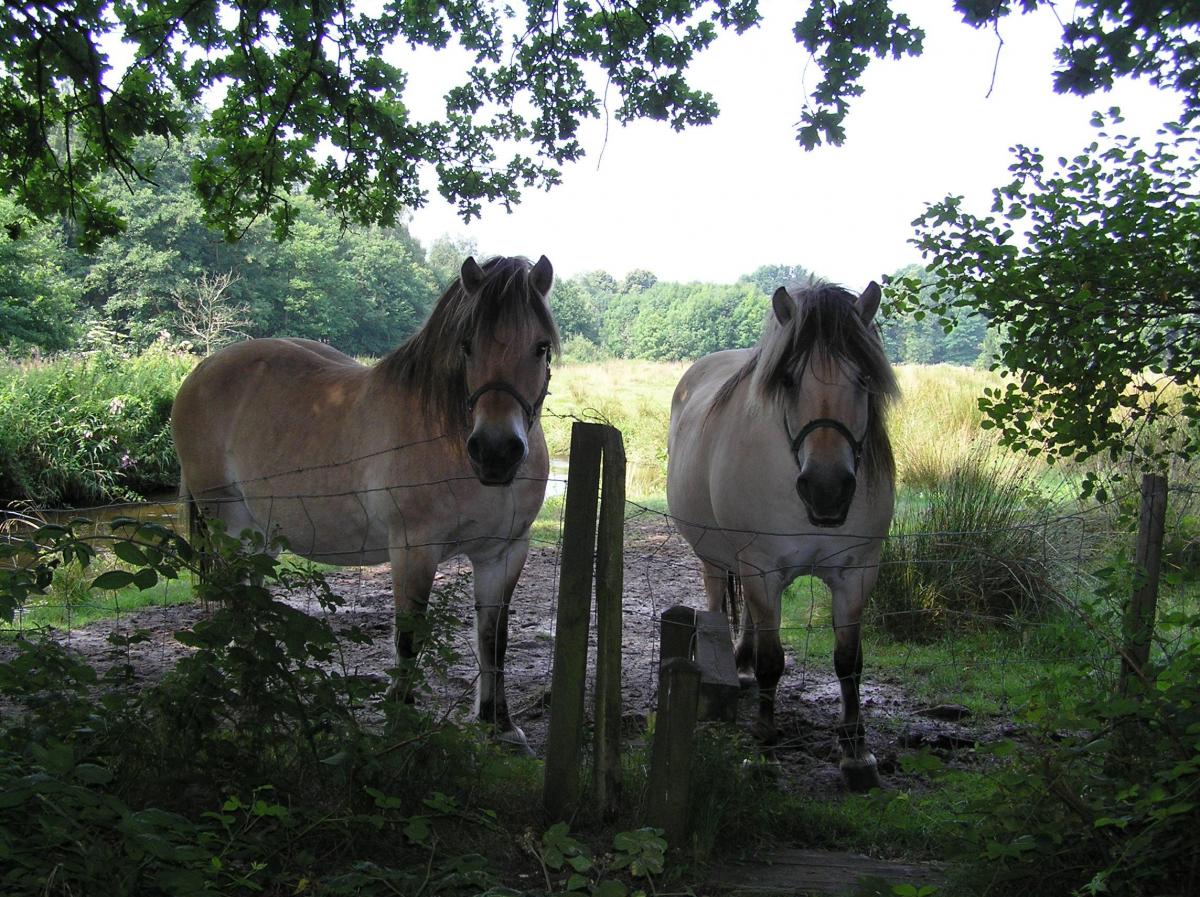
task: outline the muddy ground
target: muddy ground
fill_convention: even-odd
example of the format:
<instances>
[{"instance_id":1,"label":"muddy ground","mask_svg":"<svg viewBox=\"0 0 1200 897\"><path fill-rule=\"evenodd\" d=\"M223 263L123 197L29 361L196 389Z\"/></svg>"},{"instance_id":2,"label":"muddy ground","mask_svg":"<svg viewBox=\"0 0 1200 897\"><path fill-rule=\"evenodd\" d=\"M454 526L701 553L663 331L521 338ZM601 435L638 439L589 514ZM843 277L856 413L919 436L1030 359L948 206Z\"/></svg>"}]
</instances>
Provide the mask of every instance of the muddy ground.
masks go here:
<instances>
[{"instance_id":1,"label":"muddy ground","mask_svg":"<svg viewBox=\"0 0 1200 897\"><path fill-rule=\"evenodd\" d=\"M690 550L664 518L651 515L627 525L625 568L623 671L624 731L636 738L656 703L659 615L676 604L703 607L703 589L698 565ZM835 732L841 701L829 656L799 656L790 649L776 704L781 743L775 751L784 783L798 791L827 793L842 790ZM543 756L548 728L559 553L556 547L534 547L512 603L506 675L511 712L537 754ZM902 785L898 757L923 746L947 756L960 755L974 743L1012 734L1007 720L959 718L963 709L953 706L923 707L907 694L902 683L873 677L868 655L862 697L869 744L878 759L885 785ZM186 649L174 640L174 632L199 620L206 610L194 605L147 609L63 633L60 638L99 669L128 662L139 679L152 680L171 667ZM344 602L331 621L337 632L356 626L376 637L371 645L343 642L343 662L350 673L380 675L391 666L392 595L388 566L341 569L325 577ZM440 713L464 719L470 716L477 670L472 648L473 617L468 564L457 560L445 565L438 578L453 630L452 641L460 656L425 700ZM127 648L114 648L108 637L115 632L130 633L136 629L149 631L149 639ZM748 729L756 706L753 691L743 691L739 706L739 725ZM324 613L313 598L298 594L285 598L315 613ZM7 650L0 644L0 660Z\"/></svg>"}]
</instances>

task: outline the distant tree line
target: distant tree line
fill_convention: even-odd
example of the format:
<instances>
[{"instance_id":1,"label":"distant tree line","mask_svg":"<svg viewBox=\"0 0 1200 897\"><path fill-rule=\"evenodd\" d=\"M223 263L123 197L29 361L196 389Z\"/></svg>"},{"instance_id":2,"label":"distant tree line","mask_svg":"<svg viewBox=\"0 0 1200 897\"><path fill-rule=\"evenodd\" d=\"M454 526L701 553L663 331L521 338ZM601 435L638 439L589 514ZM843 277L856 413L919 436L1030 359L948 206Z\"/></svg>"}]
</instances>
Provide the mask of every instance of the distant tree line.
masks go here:
<instances>
[{"instance_id":1,"label":"distant tree line","mask_svg":"<svg viewBox=\"0 0 1200 897\"><path fill-rule=\"evenodd\" d=\"M762 266L731 284L659 282L650 271L633 270L621 282L602 271L589 272L558 283L554 295L555 312L570 355L580 360L614 357L660 360L689 360L714 351L752 346L757 342L770 305L769 298L779 286L803 283L813 276L804 266L778 264ZM995 336L989 332L985 318L966 310L961 311L955 327L947 329L940 318L910 301L900 310L884 309L880 326L889 355L895 363L944 363L966 366L984 366L992 361ZM931 276L917 265L897 271L895 276L934 285Z\"/></svg>"},{"instance_id":2,"label":"distant tree line","mask_svg":"<svg viewBox=\"0 0 1200 897\"><path fill-rule=\"evenodd\" d=\"M39 224L0 196L0 349L12 355L75 350L99 332L139 350L166 333L173 343L187 343L201 355L237 338L288 335L322 340L350 354L377 356L399 343L420 325L440 291L453 280L465 255L479 253L471 242L441 237L426 249L402 226L346 229L336 217L302 195L295 198L290 240L277 241L271 221L257 222L233 243L211 228L190 186L189 166L196 151L189 143L148 138L139 145L143 164L154 171L154 182L103 181L106 201L119 210L127 228L90 251L80 251L72 223ZM772 293L779 285L804 281L810 273L800 265L764 265L733 284L661 282L650 271L633 270L620 280L600 270L559 279L552 297L569 356L580 361L611 357L663 360L692 359L713 351L754 345L759 336ZM962 323L948 334L935 317L911 310L882 323L894 361L975 364L984 350L986 329L981 318Z\"/></svg>"}]
</instances>

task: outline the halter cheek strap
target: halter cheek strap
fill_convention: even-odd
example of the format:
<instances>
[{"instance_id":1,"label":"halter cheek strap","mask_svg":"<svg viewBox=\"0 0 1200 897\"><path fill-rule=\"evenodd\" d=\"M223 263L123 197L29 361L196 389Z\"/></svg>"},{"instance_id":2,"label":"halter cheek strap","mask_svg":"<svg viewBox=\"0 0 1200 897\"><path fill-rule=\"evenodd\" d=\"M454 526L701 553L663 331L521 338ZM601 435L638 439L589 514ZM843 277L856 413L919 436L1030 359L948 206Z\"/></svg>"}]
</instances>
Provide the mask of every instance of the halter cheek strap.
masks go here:
<instances>
[{"instance_id":1,"label":"halter cheek strap","mask_svg":"<svg viewBox=\"0 0 1200 897\"><path fill-rule=\"evenodd\" d=\"M507 393L515 399L525 414L528 428L533 426L534 420L548 394L551 372L549 364L547 364L545 380L540 395L532 404L512 385L506 381L498 380L490 381L482 385L471 394L466 401L466 408L468 413L472 413L480 397L488 392L499 391Z\"/></svg>"},{"instance_id":2,"label":"halter cheek strap","mask_svg":"<svg viewBox=\"0 0 1200 897\"><path fill-rule=\"evenodd\" d=\"M818 418L810 421L793 437L785 412L783 416L784 427L791 444L791 450L793 457L799 466L798 453L805 439L813 432L819 429L826 428L833 429L844 437L852 448L854 461L854 469L856 474L860 465L864 450L863 441L856 438L850 430L840 421L828 418Z\"/></svg>"}]
</instances>

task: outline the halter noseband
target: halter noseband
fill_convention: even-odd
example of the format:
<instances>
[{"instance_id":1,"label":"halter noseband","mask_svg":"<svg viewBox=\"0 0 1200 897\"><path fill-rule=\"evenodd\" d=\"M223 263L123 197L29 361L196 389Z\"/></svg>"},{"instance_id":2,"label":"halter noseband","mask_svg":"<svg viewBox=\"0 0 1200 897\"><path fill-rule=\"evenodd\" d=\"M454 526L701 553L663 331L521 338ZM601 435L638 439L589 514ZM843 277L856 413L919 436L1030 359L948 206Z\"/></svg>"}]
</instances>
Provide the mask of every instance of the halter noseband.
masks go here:
<instances>
[{"instance_id":1,"label":"halter noseband","mask_svg":"<svg viewBox=\"0 0 1200 897\"><path fill-rule=\"evenodd\" d=\"M798 466L800 466L798 455L800 449L807 436L819 429L826 428L833 429L844 437L852 448L854 461L854 470L856 474L860 465L864 450L863 441L856 438L850 430L840 421L828 418L819 418L811 420L794 436L792 435L786 412L783 413L783 420L785 431L790 441L792 455Z\"/></svg>"},{"instance_id":2,"label":"halter noseband","mask_svg":"<svg viewBox=\"0 0 1200 897\"><path fill-rule=\"evenodd\" d=\"M473 392L466 400L466 408L469 414L474 412L474 408L481 396L490 391L499 391L507 393L515 399L525 414L528 428L532 427L537 413L540 409L547 395L551 376L551 368L547 362L546 369L546 377L540 395L532 404L512 385L506 381L500 380L489 381Z\"/></svg>"}]
</instances>

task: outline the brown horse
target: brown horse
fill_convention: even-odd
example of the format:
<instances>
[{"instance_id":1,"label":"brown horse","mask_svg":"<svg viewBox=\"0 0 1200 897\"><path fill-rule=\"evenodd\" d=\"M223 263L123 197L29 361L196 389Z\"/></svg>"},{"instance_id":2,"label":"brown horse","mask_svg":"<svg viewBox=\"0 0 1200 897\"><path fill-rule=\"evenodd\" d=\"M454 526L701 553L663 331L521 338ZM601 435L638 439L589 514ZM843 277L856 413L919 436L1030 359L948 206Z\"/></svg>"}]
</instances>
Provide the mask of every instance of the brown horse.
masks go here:
<instances>
[{"instance_id":1,"label":"brown horse","mask_svg":"<svg viewBox=\"0 0 1200 897\"><path fill-rule=\"evenodd\" d=\"M894 504L894 462L884 422L888 405L898 388L873 321L882 293L874 282L858 297L833 285L816 281L791 293L781 286L773 296L773 312L757 348L719 352L700 359L684 374L674 394L669 435L668 505L679 529L703 563L709 608L718 611L739 580L749 612L736 649L738 667L758 680L760 706L756 732L766 742L775 740L774 696L785 663L780 637L782 591L798 576L813 575L825 582L832 592L835 635L834 667L841 686L843 713L839 734L843 775L852 789L865 789L878 784L875 759L867 747L858 701L862 666L860 618L876 575Z\"/></svg>"},{"instance_id":2,"label":"brown horse","mask_svg":"<svg viewBox=\"0 0 1200 897\"><path fill-rule=\"evenodd\" d=\"M548 475L548 453L539 418L559 337L547 300L553 279L552 266L544 256L533 266L524 258L495 258L481 266L468 257L458 280L443 293L421 330L371 368L321 343L299 339L260 339L229 346L201 362L179 389L171 423L182 470L183 493L206 518L220 520L232 536L249 531L269 539L283 537L291 551L320 562L354 565L391 562L397 620L395 642L400 671L416 656L412 627L400 617L424 613L439 562L459 554L469 557L474 573L479 677L476 709L480 719L495 726L500 738L525 746L524 734L511 722L505 698L503 671L509 602L526 559L531 525L542 504Z\"/></svg>"}]
</instances>

